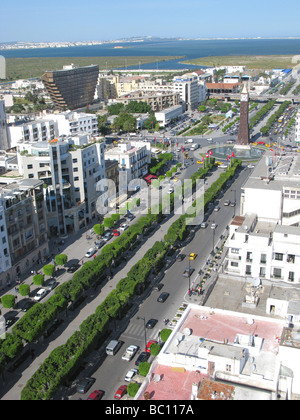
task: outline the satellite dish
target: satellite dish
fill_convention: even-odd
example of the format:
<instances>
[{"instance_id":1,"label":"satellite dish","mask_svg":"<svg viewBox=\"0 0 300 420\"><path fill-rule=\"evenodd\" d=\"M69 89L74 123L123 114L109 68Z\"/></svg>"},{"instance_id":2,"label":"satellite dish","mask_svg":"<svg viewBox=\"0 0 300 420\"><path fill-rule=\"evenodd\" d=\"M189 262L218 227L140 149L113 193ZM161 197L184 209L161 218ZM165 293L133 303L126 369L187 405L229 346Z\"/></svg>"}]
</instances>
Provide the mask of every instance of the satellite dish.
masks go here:
<instances>
[{"instance_id":1,"label":"satellite dish","mask_svg":"<svg viewBox=\"0 0 300 420\"><path fill-rule=\"evenodd\" d=\"M253 286L256 287L260 286L261 282L260 278L258 277L254 279L253 280Z\"/></svg>"},{"instance_id":2,"label":"satellite dish","mask_svg":"<svg viewBox=\"0 0 300 420\"><path fill-rule=\"evenodd\" d=\"M156 383L160 381L161 379L161 378L159 374L156 374L154 378L154 382L156 382Z\"/></svg>"},{"instance_id":3,"label":"satellite dish","mask_svg":"<svg viewBox=\"0 0 300 420\"><path fill-rule=\"evenodd\" d=\"M252 318L248 318L247 320L247 324L249 325L253 325L254 324L254 320Z\"/></svg>"},{"instance_id":4,"label":"satellite dish","mask_svg":"<svg viewBox=\"0 0 300 420\"><path fill-rule=\"evenodd\" d=\"M189 328L185 328L183 331L183 332L186 336L190 336L191 334L191 330Z\"/></svg>"}]
</instances>

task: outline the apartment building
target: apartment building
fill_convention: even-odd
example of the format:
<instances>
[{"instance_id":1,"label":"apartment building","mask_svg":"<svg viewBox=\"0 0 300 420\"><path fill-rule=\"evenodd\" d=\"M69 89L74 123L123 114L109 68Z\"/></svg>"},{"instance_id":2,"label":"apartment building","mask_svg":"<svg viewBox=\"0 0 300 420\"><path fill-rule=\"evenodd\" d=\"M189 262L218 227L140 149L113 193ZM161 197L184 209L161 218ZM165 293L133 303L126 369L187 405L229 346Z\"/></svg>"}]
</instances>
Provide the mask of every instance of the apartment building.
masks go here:
<instances>
[{"instance_id":1,"label":"apartment building","mask_svg":"<svg viewBox=\"0 0 300 420\"><path fill-rule=\"evenodd\" d=\"M55 114L45 114L43 117L44 120L49 120L54 122L56 136L68 135L66 136L72 135L72 136L81 134L85 133L91 136L98 136L98 123L96 115L82 112L66 111Z\"/></svg>"},{"instance_id":2,"label":"apartment building","mask_svg":"<svg viewBox=\"0 0 300 420\"><path fill-rule=\"evenodd\" d=\"M84 67L76 67L72 65L70 66L64 66L63 70L45 72L41 78L50 97L57 109L61 110L65 110L67 109L72 110L87 106L93 102L95 94L99 71L99 65L92 65Z\"/></svg>"},{"instance_id":3,"label":"apartment building","mask_svg":"<svg viewBox=\"0 0 300 420\"><path fill-rule=\"evenodd\" d=\"M46 215L42 181L34 179L25 179L1 187L0 192L0 289L11 283L23 273L28 272L36 262L41 261L49 255L49 249L47 235L47 219Z\"/></svg>"},{"instance_id":4,"label":"apartment building","mask_svg":"<svg viewBox=\"0 0 300 420\"><path fill-rule=\"evenodd\" d=\"M130 181L140 178L144 177L148 172L148 167L151 162L151 147L150 143L140 142L130 142L119 143L118 147L114 147L105 151L105 159L113 161L117 161L119 165L120 176L125 183L121 182L120 189L127 187Z\"/></svg>"},{"instance_id":5,"label":"apartment building","mask_svg":"<svg viewBox=\"0 0 300 420\"><path fill-rule=\"evenodd\" d=\"M76 146L72 138L63 137L56 139L50 143L42 142L19 145L18 152L19 172L25 178L42 180L49 229L51 233L61 235L78 232L81 228L86 227L90 221L96 218L96 202L98 198L97 182L105 178L104 143L90 143Z\"/></svg>"},{"instance_id":6,"label":"apartment building","mask_svg":"<svg viewBox=\"0 0 300 420\"><path fill-rule=\"evenodd\" d=\"M19 143L28 142L48 141L53 139L58 136L58 132L55 125L55 121L50 119L37 119L32 121L28 121L23 120L17 121L8 125L8 136L9 140L10 148L15 148Z\"/></svg>"},{"instance_id":7,"label":"apartment building","mask_svg":"<svg viewBox=\"0 0 300 420\"><path fill-rule=\"evenodd\" d=\"M172 107L170 107L155 113L155 117L158 122L160 126L164 127L170 124L172 120L176 119L181 117L183 113L182 105L176 105Z\"/></svg>"},{"instance_id":8,"label":"apartment building","mask_svg":"<svg viewBox=\"0 0 300 420\"><path fill-rule=\"evenodd\" d=\"M268 153L257 165L242 188L240 211L240 215L234 219L230 226L229 237L226 244L228 251L225 267L225 272L241 276L264 278L274 281L278 280L290 283L300 283L300 187L299 183L300 169L300 158L293 153L282 156Z\"/></svg>"},{"instance_id":9,"label":"apartment building","mask_svg":"<svg viewBox=\"0 0 300 420\"><path fill-rule=\"evenodd\" d=\"M5 108L5 102L4 100L0 100L0 150L7 150L9 147L9 141L7 129L6 115Z\"/></svg>"},{"instance_id":10,"label":"apartment building","mask_svg":"<svg viewBox=\"0 0 300 420\"><path fill-rule=\"evenodd\" d=\"M172 92L149 92L137 91L114 100L117 103L122 103L126 105L133 101L142 102L146 102L151 108L154 112L162 109L180 104L181 102L180 94Z\"/></svg>"}]
</instances>

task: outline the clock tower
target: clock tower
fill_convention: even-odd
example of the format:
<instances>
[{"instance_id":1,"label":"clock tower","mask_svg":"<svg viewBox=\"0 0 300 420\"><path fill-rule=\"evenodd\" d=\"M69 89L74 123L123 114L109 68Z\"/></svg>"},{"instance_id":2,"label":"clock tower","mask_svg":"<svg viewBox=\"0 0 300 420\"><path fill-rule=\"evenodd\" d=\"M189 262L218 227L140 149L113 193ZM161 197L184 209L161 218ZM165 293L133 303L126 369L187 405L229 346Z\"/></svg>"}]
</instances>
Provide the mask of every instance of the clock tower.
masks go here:
<instances>
[{"instance_id":1,"label":"clock tower","mask_svg":"<svg viewBox=\"0 0 300 420\"><path fill-rule=\"evenodd\" d=\"M249 143L249 94L246 86L245 84L241 94L240 109L240 122L237 141L237 146L239 146L250 147Z\"/></svg>"}]
</instances>

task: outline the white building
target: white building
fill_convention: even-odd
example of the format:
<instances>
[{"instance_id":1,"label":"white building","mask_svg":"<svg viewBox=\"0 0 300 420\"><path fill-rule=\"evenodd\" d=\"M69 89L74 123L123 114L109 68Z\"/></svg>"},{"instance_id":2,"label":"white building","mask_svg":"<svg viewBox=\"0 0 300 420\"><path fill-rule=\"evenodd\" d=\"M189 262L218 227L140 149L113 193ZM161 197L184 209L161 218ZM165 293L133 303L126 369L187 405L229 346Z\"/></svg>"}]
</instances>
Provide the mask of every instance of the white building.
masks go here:
<instances>
[{"instance_id":1,"label":"white building","mask_svg":"<svg viewBox=\"0 0 300 420\"><path fill-rule=\"evenodd\" d=\"M258 221L256 214L246 214L245 217L237 216L230 225L229 235L226 245L228 251L223 268L225 273L244 277L266 279L273 281L282 281L288 283L300 283L300 231L298 227L290 226L282 226L274 222Z\"/></svg>"},{"instance_id":2,"label":"white building","mask_svg":"<svg viewBox=\"0 0 300 420\"><path fill-rule=\"evenodd\" d=\"M189 73L178 77L176 75L173 79L173 88L174 92L179 93L184 106L186 110L191 111L197 108L199 104L199 87L197 74Z\"/></svg>"},{"instance_id":3,"label":"white building","mask_svg":"<svg viewBox=\"0 0 300 420\"><path fill-rule=\"evenodd\" d=\"M105 159L113 161L116 160L119 164L120 177L126 179L124 187L127 186L130 181L141 178L148 174L148 167L151 162L151 150L150 143L140 142L139 141L135 142L131 141L132 142L119 143L117 147L112 148L105 151ZM120 189L122 189L122 185L120 185ZM122 184L121 179L120 182Z\"/></svg>"},{"instance_id":4,"label":"white building","mask_svg":"<svg viewBox=\"0 0 300 420\"><path fill-rule=\"evenodd\" d=\"M19 172L25 178L42 180L44 185L44 193L48 223L51 232L61 234L76 232L81 228L87 226L89 222L97 217L96 204L99 194L96 183L105 178L105 165L104 152L105 144L96 142L82 145L80 139L63 137L51 142L42 142L23 144L18 145L18 152Z\"/></svg>"},{"instance_id":5,"label":"white building","mask_svg":"<svg viewBox=\"0 0 300 420\"><path fill-rule=\"evenodd\" d=\"M171 121L182 116L183 112L182 107L182 105L175 105L177 106L170 107L155 113L155 117L158 122L160 126L164 127L171 123Z\"/></svg>"},{"instance_id":6,"label":"white building","mask_svg":"<svg viewBox=\"0 0 300 420\"><path fill-rule=\"evenodd\" d=\"M43 119L54 121L56 130L58 136L65 135L76 135L85 133L93 136L97 136L98 132L98 125L97 116L93 114L77 112L69 111L61 112L57 114L47 114L43 116Z\"/></svg>"},{"instance_id":7,"label":"white building","mask_svg":"<svg viewBox=\"0 0 300 420\"><path fill-rule=\"evenodd\" d=\"M59 135L55 127L55 122L52 120L44 119L46 120L38 119L31 121L24 121L24 120L13 123L8 126L8 133L10 148L14 148L18 146L19 143L28 142L49 141L53 139Z\"/></svg>"}]
</instances>

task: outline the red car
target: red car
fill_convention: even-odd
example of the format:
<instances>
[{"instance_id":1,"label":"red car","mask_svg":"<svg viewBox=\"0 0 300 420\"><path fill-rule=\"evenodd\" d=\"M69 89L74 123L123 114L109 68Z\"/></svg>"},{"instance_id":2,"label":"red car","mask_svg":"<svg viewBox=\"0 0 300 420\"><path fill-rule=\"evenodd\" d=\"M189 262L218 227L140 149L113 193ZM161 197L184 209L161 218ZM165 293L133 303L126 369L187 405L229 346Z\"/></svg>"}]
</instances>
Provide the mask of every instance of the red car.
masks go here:
<instances>
[{"instance_id":1,"label":"red car","mask_svg":"<svg viewBox=\"0 0 300 420\"><path fill-rule=\"evenodd\" d=\"M148 341L147 346L146 344L145 352L150 353L150 346L153 344L157 344L157 341L153 340L149 340L151 341Z\"/></svg>"},{"instance_id":2,"label":"red car","mask_svg":"<svg viewBox=\"0 0 300 420\"><path fill-rule=\"evenodd\" d=\"M127 386L125 385L121 385L116 392L114 396L115 399L121 399L127 392Z\"/></svg>"},{"instance_id":3,"label":"red car","mask_svg":"<svg viewBox=\"0 0 300 420\"><path fill-rule=\"evenodd\" d=\"M114 230L113 233L114 236L119 236L120 234L118 230Z\"/></svg>"},{"instance_id":4,"label":"red car","mask_svg":"<svg viewBox=\"0 0 300 420\"><path fill-rule=\"evenodd\" d=\"M87 399L88 400L101 400L104 394L104 391L96 390L92 392Z\"/></svg>"},{"instance_id":5,"label":"red car","mask_svg":"<svg viewBox=\"0 0 300 420\"><path fill-rule=\"evenodd\" d=\"M260 141L258 142L257 143L257 144L262 145L266 144L264 143L266 142Z\"/></svg>"}]
</instances>

